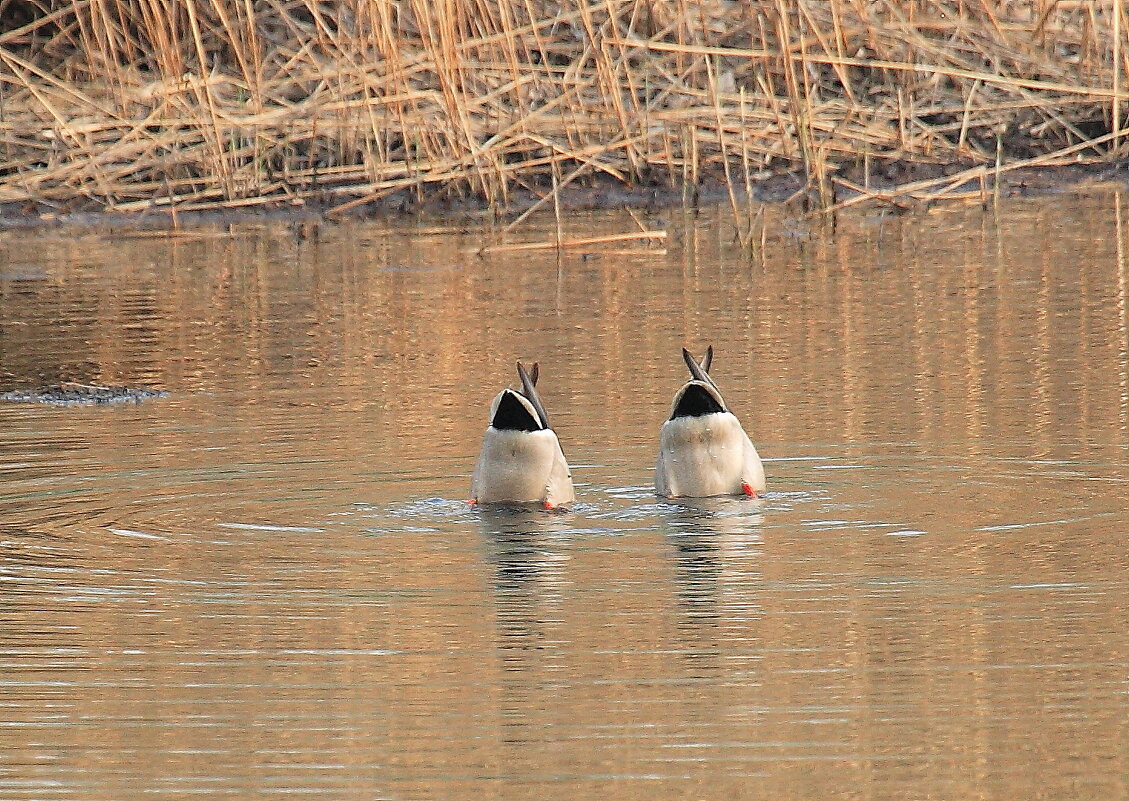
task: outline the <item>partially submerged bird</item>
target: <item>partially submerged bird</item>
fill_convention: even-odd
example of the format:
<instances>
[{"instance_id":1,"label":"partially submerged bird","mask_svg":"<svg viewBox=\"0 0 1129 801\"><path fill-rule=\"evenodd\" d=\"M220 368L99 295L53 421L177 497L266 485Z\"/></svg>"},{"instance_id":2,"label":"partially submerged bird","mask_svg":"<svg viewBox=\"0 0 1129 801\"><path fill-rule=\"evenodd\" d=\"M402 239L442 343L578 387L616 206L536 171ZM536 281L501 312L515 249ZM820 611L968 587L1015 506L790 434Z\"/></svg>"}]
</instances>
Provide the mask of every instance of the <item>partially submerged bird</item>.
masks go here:
<instances>
[{"instance_id":1,"label":"partially submerged bird","mask_svg":"<svg viewBox=\"0 0 1129 801\"><path fill-rule=\"evenodd\" d=\"M528 372L519 361L517 367L522 386L521 390L503 389L493 400L490 411L490 424L484 435L482 447L472 475L470 503L475 504L539 504L548 509L572 502L575 497L569 468L555 432L551 428L547 414L536 390L539 368L536 362Z\"/></svg>"},{"instance_id":2,"label":"partially submerged bird","mask_svg":"<svg viewBox=\"0 0 1129 801\"><path fill-rule=\"evenodd\" d=\"M718 388L708 373L713 357L712 344L700 365L684 347L682 353L692 377L674 396L671 415L660 430L660 448L655 475L656 494L667 497L703 497L723 495L743 495L755 497L766 490L766 481L763 466L755 448L736 417L727 408Z\"/></svg>"}]
</instances>

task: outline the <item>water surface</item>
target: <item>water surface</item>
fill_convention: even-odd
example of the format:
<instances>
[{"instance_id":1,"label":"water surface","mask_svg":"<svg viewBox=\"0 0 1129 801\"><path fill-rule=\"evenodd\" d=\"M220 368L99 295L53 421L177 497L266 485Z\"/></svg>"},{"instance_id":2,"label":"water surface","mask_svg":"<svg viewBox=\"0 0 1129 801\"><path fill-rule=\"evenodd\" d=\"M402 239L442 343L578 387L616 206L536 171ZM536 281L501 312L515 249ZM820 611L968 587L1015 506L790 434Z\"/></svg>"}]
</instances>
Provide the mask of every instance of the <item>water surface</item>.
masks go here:
<instances>
[{"instance_id":1,"label":"water surface","mask_svg":"<svg viewBox=\"0 0 1129 801\"><path fill-rule=\"evenodd\" d=\"M307 795L342 799L561 798L1123 798L1129 795L1129 272L1123 198L1110 195L1029 200L895 217L865 212L822 226L769 211L764 247L750 254L736 243L725 211L657 216L644 222L671 232L664 252L474 254L490 233L474 227L342 225L300 235L285 226L204 229L173 237L61 230L0 236L0 392L69 380L167 389L167 398L93 408L0 404L0 796L12 799ZM685 372L678 349L711 343L717 352L713 374L765 457L770 489L763 501L664 502L650 491L658 430ZM515 377L516 359L541 361L541 390L573 468L579 502L566 514L489 513L464 504L490 397ZM630 217L604 214L567 221L576 237L635 230ZM531 241L555 235L535 225L521 230Z\"/></svg>"}]
</instances>

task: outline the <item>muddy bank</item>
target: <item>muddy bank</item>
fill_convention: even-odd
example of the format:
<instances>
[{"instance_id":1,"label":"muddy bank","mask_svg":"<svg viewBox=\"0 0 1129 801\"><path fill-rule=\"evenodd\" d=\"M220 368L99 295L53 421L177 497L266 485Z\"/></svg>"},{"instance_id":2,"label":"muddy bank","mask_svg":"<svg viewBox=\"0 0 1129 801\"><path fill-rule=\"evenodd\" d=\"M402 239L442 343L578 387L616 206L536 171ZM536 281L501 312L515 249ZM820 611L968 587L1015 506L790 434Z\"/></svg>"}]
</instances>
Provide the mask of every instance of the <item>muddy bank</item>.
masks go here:
<instances>
[{"instance_id":1,"label":"muddy bank","mask_svg":"<svg viewBox=\"0 0 1129 801\"><path fill-rule=\"evenodd\" d=\"M872 204L899 212L928 209L931 205L958 200L974 202L998 197L1050 195L1075 192L1129 190L1129 162L1010 169L997 174L985 167L980 176L967 176L976 169L960 165L895 163L866 174L861 168L847 168L831 177L827 203L799 171L759 177L750 183L751 194L743 183L729 189L722 176L710 176L694 187L673 188L668 185L627 184L605 177L592 178L582 186L568 186L558 191L557 203L563 212L627 208L654 210L715 205L735 200L740 204L794 204L799 215L833 211L840 205ZM421 197L411 189L337 213L338 203L310 201L299 204L271 200L253 207L183 211L157 206L134 213L122 213L77 203L68 208L32 203L0 204L0 231L64 226L120 228L130 230L172 230L182 226L235 224L246 221L311 224L370 218L415 218L439 221L513 220L540 204L540 213L552 213L551 187L514 190L505 211L479 198Z\"/></svg>"}]
</instances>

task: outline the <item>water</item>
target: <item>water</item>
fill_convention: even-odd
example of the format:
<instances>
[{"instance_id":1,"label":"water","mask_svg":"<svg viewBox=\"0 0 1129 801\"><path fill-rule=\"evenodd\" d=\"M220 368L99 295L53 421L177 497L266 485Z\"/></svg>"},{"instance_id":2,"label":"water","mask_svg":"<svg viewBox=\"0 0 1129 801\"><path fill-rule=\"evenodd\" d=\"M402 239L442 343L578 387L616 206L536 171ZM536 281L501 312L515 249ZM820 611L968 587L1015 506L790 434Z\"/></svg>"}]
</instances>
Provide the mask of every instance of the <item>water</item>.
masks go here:
<instances>
[{"instance_id":1,"label":"water","mask_svg":"<svg viewBox=\"0 0 1129 801\"><path fill-rule=\"evenodd\" d=\"M764 250L742 258L724 211L646 220L671 232L666 253L473 255L486 234L473 228L338 226L305 237L281 226L206 230L172 238L106 231L10 233L0 238L0 391L70 380L165 388L169 396L127 405L76 407L0 404L0 791L3 799L311 796L341 799L562 798L1126 798L1129 772L1129 272L1123 199L1110 195L1007 201L996 211L957 207L897 218L870 212L840 219L835 230L770 211ZM770 490L762 501L661 502L650 491L658 430L685 371L678 348L716 348L714 376L765 458ZM464 503L489 401L523 358L542 362L541 391L573 467L579 501L569 514L481 513ZM634 230L631 219L609 213L568 221L576 236Z\"/></svg>"}]
</instances>

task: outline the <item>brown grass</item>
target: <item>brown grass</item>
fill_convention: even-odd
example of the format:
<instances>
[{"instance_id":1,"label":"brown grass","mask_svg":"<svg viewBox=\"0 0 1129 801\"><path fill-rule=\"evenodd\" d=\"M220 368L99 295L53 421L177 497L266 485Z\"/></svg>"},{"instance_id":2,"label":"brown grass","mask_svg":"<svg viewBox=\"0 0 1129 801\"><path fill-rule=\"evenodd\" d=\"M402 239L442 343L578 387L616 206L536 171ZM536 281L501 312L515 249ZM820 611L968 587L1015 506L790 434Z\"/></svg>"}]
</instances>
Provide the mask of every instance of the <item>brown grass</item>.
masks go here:
<instances>
[{"instance_id":1,"label":"brown grass","mask_svg":"<svg viewBox=\"0 0 1129 801\"><path fill-rule=\"evenodd\" d=\"M391 196L475 198L504 211L517 188L532 192L559 213L559 190L601 175L629 185L665 185L689 198L701 180L725 180L733 208L767 176L795 170L822 207L865 200L940 199L1020 165L1112 160L1125 153L1125 0L484 0L0 0L0 202L127 211L316 204L339 214ZM959 165L957 174L898 184L890 164Z\"/></svg>"}]
</instances>

